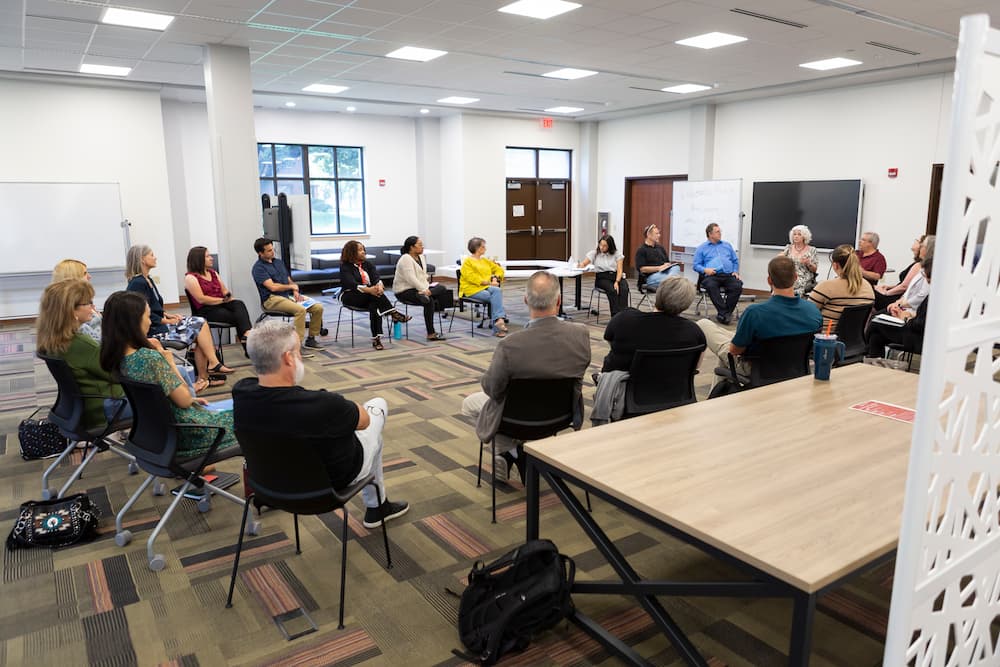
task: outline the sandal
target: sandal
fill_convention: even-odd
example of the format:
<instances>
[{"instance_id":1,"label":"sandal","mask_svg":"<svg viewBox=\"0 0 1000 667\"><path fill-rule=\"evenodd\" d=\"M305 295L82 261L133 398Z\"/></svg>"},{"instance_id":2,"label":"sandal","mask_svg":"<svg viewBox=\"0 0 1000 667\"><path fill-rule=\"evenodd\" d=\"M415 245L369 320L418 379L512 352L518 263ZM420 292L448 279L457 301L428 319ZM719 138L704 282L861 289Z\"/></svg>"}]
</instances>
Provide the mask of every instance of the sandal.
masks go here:
<instances>
[{"instance_id":1,"label":"sandal","mask_svg":"<svg viewBox=\"0 0 1000 667\"><path fill-rule=\"evenodd\" d=\"M505 333L509 330L503 318L498 318L495 323L496 329Z\"/></svg>"},{"instance_id":2,"label":"sandal","mask_svg":"<svg viewBox=\"0 0 1000 667\"><path fill-rule=\"evenodd\" d=\"M379 337L375 337L372 341L373 348L376 350L384 350L384 347Z\"/></svg>"},{"instance_id":3,"label":"sandal","mask_svg":"<svg viewBox=\"0 0 1000 667\"><path fill-rule=\"evenodd\" d=\"M203 378L199 378L193 383L193 388L196 395L200 393L209 388L210 384L209 380Z\"/></svg>"},{"instance_id":4,"label":"sandal","mask_svg":"<svg viewBox=\"0 0 1000 667\"><path fill-rule=\"evenodd\" d=\"M410 321L412 318L412 316L405 315L394 310L389 313L391 317L394 322L404 323Z\"/></svg>"},{"instance_id":5,"label":"sandal","mask_svg":"<svg viewBox=\"0 0 1000 667\"><path fill-rule=\"evenodd\" d=\"M222 373L227 374L234 373L235 370L223 365L222 362L219 362L213 367L208 368L209 371L215 373Z\"/></svg>"},{"instance_id":6,"label":"sandal","mask_svg":"<svg viewBox=\"0 0 1000 667\"><path fill-rule=\"evenodd\" d=\"M505 331L501 330L497 330L495 334L494 333L495 337L502 338L506 337L507 333Z\"/></svg>"},{"instance_id":7,"label":"sandal","mask_svg":"<svg viewBox=\"0 0 1000 667\"><path fill-rule=\"evenodd\" d=\"M447 340L445 336L439 333L434 332L426 336L428 341L442 341Z\"/></svg>"}]
</instances>

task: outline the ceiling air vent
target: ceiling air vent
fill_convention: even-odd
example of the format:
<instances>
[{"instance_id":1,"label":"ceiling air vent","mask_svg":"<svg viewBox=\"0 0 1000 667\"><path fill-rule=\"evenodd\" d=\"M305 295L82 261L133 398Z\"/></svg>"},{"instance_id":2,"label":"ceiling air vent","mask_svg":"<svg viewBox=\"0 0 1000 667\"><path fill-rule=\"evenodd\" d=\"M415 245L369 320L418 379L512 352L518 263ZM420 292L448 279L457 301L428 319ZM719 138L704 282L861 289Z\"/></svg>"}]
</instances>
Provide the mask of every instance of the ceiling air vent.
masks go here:
<instances>
[{"instance_id":1,"label":"ceiling air vent","mask_svg":"<svg viewBox=\"0 0 1000 667\"><path fill-rule=\"evenodd\" d=\"M869 41L865 43L867 44L876 47L889 50L914 56L919 55L919 52L914 51L900 47L878 42Z\"/></svg>"},{"instance_id":2,"label":"ceiling air vent","mask_svg":"<svg viewBox=\"0 0 1000 667\"><path fill-rule=\"evenodd\" d=\"M799 28L804 28L808 27L807 25L789 20L771 16L739 8L734 8L729 11L736 13L758 19L773 22L792 27Z\"/></svg>"}]
</instances>

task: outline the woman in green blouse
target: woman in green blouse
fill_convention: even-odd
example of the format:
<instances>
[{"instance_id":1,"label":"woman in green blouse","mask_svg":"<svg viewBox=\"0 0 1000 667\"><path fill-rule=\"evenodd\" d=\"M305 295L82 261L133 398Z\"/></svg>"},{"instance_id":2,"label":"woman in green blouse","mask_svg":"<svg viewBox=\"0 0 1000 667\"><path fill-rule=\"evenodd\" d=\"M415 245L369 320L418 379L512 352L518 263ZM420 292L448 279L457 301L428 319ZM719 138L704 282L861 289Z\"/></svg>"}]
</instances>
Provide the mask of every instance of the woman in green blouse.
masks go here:
<instances>
[{"instance_id":1,"label":"woman in green blouse","mask_svg":"<svg viewBox=\"0 0 1000 667\"><path fill-rule=\"evenodd\" d=\"M94 288L86 279L69 279L52 283L43 291L37 323L37 350L43 354L64 359L71 368L82 394L106 398L85 398L84 427L88 429L100 427L120 409L119 418L124 419L132 416L121 387L113 381L110 373L101 368L99 361L100 346L92 337L81 332L80 327L93 317Z\"/></svg>"}]
</instances>

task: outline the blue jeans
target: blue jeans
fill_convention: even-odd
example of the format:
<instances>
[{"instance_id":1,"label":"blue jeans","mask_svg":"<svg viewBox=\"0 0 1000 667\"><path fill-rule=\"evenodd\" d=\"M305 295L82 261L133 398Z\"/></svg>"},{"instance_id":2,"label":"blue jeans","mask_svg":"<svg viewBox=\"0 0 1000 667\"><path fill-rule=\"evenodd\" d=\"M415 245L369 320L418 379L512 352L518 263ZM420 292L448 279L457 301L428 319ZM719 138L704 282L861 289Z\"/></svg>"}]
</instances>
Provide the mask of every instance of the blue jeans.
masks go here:
<instances>
[{"instance_id":1,"label":"blue jeans","mask_svg":"<svg viewBox=\"0 0 1000 667\"><path fill-rule=\"evenodd\" d=\"M128 420L132 418L132 410L130 405L125 398L116 399L114 398L104 399L104 411L106 419L109 423L113 421L121 405L121 412L117 414L117 421Z\"/></svg>"},{"instance_id":2,"label":"blue jeans","mask_svg":"<svg viewBox=\"0 0 1000 667\"><path fill-rule=\"evenodd\" d=\"M674 265L663 271L653 273L648 275L645 283L648 288L655 288L665 279L671 276L680 275L681 269L679 265Z\"/></svg>"},{"instance_id":3,"label":"blue jeans","mask_svg":"<svg viewBox=\"0 0 1000 667\"><path fill-rule=\"evenodd\" d=\"M503 305L503 296L501 288L494 286L490 286L474 294L467 296L466 298L485 303L489 303L492 311L493 329L496 331L495 321L500 318L507 320Z\"/></svg>"}]
</instances>

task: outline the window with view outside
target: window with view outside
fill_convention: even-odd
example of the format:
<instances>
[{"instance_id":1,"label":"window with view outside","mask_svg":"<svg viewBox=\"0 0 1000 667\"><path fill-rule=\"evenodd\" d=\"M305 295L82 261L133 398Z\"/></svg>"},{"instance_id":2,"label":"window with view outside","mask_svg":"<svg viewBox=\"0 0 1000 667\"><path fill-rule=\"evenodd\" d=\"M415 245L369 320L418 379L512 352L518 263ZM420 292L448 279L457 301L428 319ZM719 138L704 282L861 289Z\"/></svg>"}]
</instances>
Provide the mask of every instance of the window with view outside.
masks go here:
<instances>
[{"instance_id":1,"label":"window with view outside","mask_svg":"<svg viewBox=\"0 0 1000 667\"><path fill-rule=\"evenodd\" d=\"M363 148L354 147L260 143L258 147L258 162L261 193L275 196L282 192L289 194L310 194L311 234L317 235L356 234L366 232L363 169Z\"/></svg>"}]
</instances>

